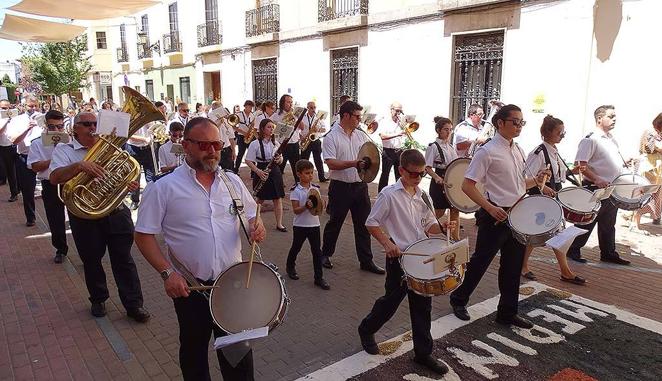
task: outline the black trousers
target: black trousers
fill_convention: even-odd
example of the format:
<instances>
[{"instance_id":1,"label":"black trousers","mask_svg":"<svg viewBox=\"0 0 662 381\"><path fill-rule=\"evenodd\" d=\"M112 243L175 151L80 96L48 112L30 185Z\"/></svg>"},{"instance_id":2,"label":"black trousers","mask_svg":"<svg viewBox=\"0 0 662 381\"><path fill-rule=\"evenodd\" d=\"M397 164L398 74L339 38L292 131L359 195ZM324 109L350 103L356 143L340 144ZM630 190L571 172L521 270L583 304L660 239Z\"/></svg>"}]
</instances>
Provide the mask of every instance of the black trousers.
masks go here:
<instances>
[{"instance_id":1,"label":"black trousers","mask_svg":"<svg viewBox=\"0 0 662 381\"><path fill-rule=\"evenodd\" d=\"M288 143L286 147L284 148L283 153L283 162L279 165L282 173L284 174L284 172L287 162L289 161L295 182L300 181L296 173L295 167L296 163L300 158L299 143Z\"/></svg>"},{"instance_id":2,"label":"black trousers","mask_svg":"<svg viewBox=\"0 0 662 381\"><path fill-rule=\"evenodd\" d=\"M106 277L101 261L107 249L109 254L112 270L122 304L128 310L143 306L143 298L137 270L131 255L134 227L129 209L122 204L120 207L108 216L97 220L82 219L70 214L70 226L76 247L83 264L87 289L90 295L89 299L93 303L103 302L109 298Z\"/></svg>"},{"instance_id":3,"label":"black trousers","mask_svg":"<svg viewBox=\"0 0 662 381\"><path fill-rule=\"evenodd\" d=\"M408 289L406 283L403 279L404 274L397 258L386 258L386 267L385 294L376 301L371 311L362 321L359 326L359 332L367 334L374 334L394 315L406 295L408 297L414 347L415 356L427 356L432 353L433 343L430 331L431 327L431 298L419 295Z\"/></svg>"},{"instance_id":4,"label":"black trousers","mask_svg":"<svg viewBox=\"0 0 662 381\"><path fill-rule=\"evenodd\" d=\"M351 211L354 233L355 245L358 259L360 263L371 263L373 258L371 250L371 240L370 235L365 225L366 220L369 215L371 208L367 184L360 182L352 183L348 183L336 180L331 180L329 185L328 192L329 201L327 207L327 213L331 216L324 227L322 251L323 255L329 257L333 255L335 251L338 238L343 224L348 212Z\"/></svg>"},{"instance_id":5,"label":"black trousers","mask_svg":"<svg viewBox=\"0 0 662 381\"><path fill-rule=\"evenodd\" d=\"M588 232L575 238L568 251L567 256L578 258L581 254L580 249L585 246L596 224L598 225L598 236L601 258L610 258L617 257L615 242L615 227L618 209L610 200L605 200L601 202L601 207L596 218L591 224L583 225L578 225L579 228L588 230Z\"/></svg>"},{"instance_id":6,"label":"black trousers","mask_svg":"<svg viewBox=\"0 0 662 381\"><path fill-rule=\"evenodd\" d=\"M225 335L214 323L210 312L208 300L201 294L193 291L187 298L182 297L173 299L174 305L178 320L180 330L179 335L180 344L179 357L184 380L204 381L211 380L209 370L208 356L210 336L213 334L214 338ZM221 350L216 350L217 355L222 375L224 380L254 380L252 349L234 368L230 365Z\"/></svg>"},{"instance_id":7,"label":"black trousers","mask_svg":"<svg viewBox=\"0 0 662 381\"><path fill-rule=\"evenodd\" d=\"M128 145L128 150L131 155L136 159L144 171L145 179L147 182L151 182L155 174L154 163L152 156L151 150L150 146L139 147L129 144ZM138 203L140 199L140 189L131 192L131 200L136 203Z\"/></svg>"},{"instance_id":8,"label":"black trousers","mask_svg":"<svg viewBox=\"0 0 662 381\"><path fill-rule=\"evenodd\" d=\"M309 160L311 152L314 159L315 166L318 173L318 178L320 182L326 179L325 174L322 157L322 147L321 140L317 139L316 141L310 143L306 149L307 150L302 151L301 156L302 159Z\"/></svg>"},{"instance_id":9,"label":"black trousers","mask_svg":"<svg viewBox=\"0 0 662 381\"><path fill-rule=\"evenodd\" d=\"M384 148L382 154L382 165L380 178L378 187L378 191L381 192L382 189L388 185L389 177L389 172L393 167L393 172L395 176L396 182L400 177L399 171L398 169L400 165L400 156L402 149Z\"/></svg>"},{"instance_id":10,"label":"black trousers","mask_svg":"<svg viewBox=\"0 0 662 381\"><path fill-rule=\"evenodd\" d=\"M42 188L42 198L51 235L52 246L56 249L56 253L63 255L66 255L68 251L68 247L66 237L65 214L65 206L58 197L57 192L57 186L52 184L47 180L41 180Z\"/></svg>"},{"instance_id":11,"label":"black trousers","mask_svg":"<svg viewBox=\"0 0 662 381\"><path fill-rule=\"evenodd\" d=\"M243 160L244 155L247 149L248 145L245 141L244 136L245 135L235 134L236 143L238 151L237 154L234 164L234 173L238 173L240 167Z\"/></svg>"},{"instance_id":12,"label":"black trousers","mask_svg":"<svg viewBox=\"0 0 662 381\"><path fill-rule=\"evenodd\" d=\"M466 306L471 295L477 286L498 251L501 250L498 278L498 285L501 294L497 311L498 317L507 319L517 314L520 280L520 274L525 250L525 246L515 239L506 221L495 225L495 219L482 208L478 212L478 228L475 251L472 255L466 269L464 281L450 296L450 304L456 306Z\"/></svg>"},{"instance_id":13,"label":"black trousers","mask_svg":"<svg viewBox=\"0 0 662 381\"><path fill-rule=\"evenodd\" d=\"M224 147L221 152L220 158L220 162L219 164L223 169L234 170L234 163L232 160L232 147Z\"/></svg>"},{"instance_id":14,"label":"black trousers","mask_svg":"<svg viewBox=\"0 0 662 381\"><path fill-rule=\"evenodd\" d=\"M320 246L320 226L310 227L293 226L293 241L287 258L286 269L294 269L295 265L296 259L305 241L308 240L313 258L314 279L319 280L323 278L322 261L322 254Z\"/></svg>"},{"instance_id":15,"label":"black trousers","mask_svg":"<svg viewBox=\"0 0 662 381\"><path fill-rule=\"evenodd\" d=\"M27 155L19 155L15 162L16 170L16 174L22 196L24 212L27 222L34 222L36 218L35 213L35 203L34 194L36 186L36 173L27 167Z\"/></svg>"},{"instance_id":16,"label":"black trousers","mask_svg":"<svg viewBox=\"0 0 662 381\"><path fill-rule=\"evenodd\" d=\"M15 145L11 145L9 146L0 146L0 162L3 167L5 171L6 180L9 184L11 196L18 195L20 191L17 179L16 170L16 161L18 156Z\"/></svg>"}]
</instances>

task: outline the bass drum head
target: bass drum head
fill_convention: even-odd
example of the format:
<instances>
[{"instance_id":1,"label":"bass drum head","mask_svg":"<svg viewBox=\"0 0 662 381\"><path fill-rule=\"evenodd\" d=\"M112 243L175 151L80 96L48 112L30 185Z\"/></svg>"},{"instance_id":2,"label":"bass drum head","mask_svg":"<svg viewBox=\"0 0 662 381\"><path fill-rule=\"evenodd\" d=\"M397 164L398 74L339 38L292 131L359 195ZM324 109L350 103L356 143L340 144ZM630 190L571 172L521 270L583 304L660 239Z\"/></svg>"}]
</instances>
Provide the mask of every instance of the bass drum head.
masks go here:
<instances>
[{"instance_id":1,"label":"bass drum head","mask_svg":"<svg viewBox=\"0 0 662 381\"><path fill-rule=\"evenodd\" d=\"M614 187L614 189L611 196L621 201L628 203L637 204L643 197L635 195L633 198L633 191L643 185L650 185L650 182L645 178L636 174L624 174L617 177L612 183L612 185L617 184L630 184L634 183L636 185L622 185Z\"/></svg>"},{"instance_id":2,"label":"bass drum head","mask_svg":"<svg viewBox=\"0 0 662 381\"><path fill-rule=\"evenodd\" d=\"M510 225L515 231L529 235L537 235L546 233L557 230L562 221L563 217L562 208L556 200L546 196L538 195L534 195L523 199L510 209L508 220Z\"/></svg>"},{"instance_id":3,"label":"bass drum head","mask_svg":"<svg viewBox=\"0 0 662 381\"><path fill-rule=\"evenodd\" d=\"M458 158L448 164L444 177L444 189L447 199L452 206L462 212L467 213L471 213L477 211L480 207L462 191L462 184L464 180L464 176L471 160L470 158ZM484 187L481 183L476 183L477 189L482 193L484 193Z\"/></svg>"},{"instance_id":4,"label":"bass drum head","mask_svg":"<svg viewBox=\"0 0 662 381\"><path fill-rule=\"evenodd\" d=\"M260 262L253 262L249 289L246 288L246 284L248 268L248 262L240 262L230 267L221 274L213 284L218 287L212 289L209 300L212 317L215 323L223 330L231 334L268 326L279 317L285 299L284 288L278 275L266 265Z\"/></svg>"},{"instance_id":5,"label":"bass drum head","mask_svg":"<svg viewBox=\"0 0 662 381\"><path fill-rule=\"evenodd\" d=\"M401 266L406 274L417 279L426 280L437 279L443 276L447 271L443 273L437 274L434 273L434 263L432 262L425 264L422 262L426 259L425 257L410 255L403 255L400 260ZM435 238L428 238L416 242L409 246L405 251L420 254L433 254L448 246L445 239Z\"/></svg>"},{"instance_id":6,"label":"bass drum head","mask_svg":"<svg viewBox=\"0 0 662 381\"><path fill-rule=\"evenodd\" d=\"M584 188L572 187L561 189L557 194L558 201L567 208L572 210L584 213L589 213L597 209L601 206L599 201L591 203L590 200L593 194L592 192Z\"/></svg>"}]
</instances>

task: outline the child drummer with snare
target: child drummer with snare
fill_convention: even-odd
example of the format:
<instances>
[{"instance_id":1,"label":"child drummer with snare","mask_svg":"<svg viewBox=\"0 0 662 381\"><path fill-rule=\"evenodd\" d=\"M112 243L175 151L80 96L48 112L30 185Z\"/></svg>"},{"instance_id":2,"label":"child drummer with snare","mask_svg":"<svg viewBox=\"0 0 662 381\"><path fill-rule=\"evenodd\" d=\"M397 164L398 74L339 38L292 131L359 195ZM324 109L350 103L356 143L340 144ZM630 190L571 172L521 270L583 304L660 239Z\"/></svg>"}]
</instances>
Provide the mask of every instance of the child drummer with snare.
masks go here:
<instances>
[{"instance_id":1,"label":"child drummer with snare","mask_svg":"<svg viewBox=\"0 0 662 381\"><path fill-rule=\"evenodd\" d=\"M445 233L447 227L445 223L440 226L428 205L429 200L419 187L421 180L425 175L426 160L418 150L410 149L401 153L399 172L401 176L396 183L386 187L380 192L366 223L368 231L384 248L386 255L386 267L385 294L376 301L371 311L363 320L358 329L363 349L370 354L378 354L379 350L373 335L393 316L405 296L408 296L415 354L414 361L439 374L444 374L449 370L445 365L432 357L433 342L430 331L431 325L431 298L419 295L407 289L407 284L401 280L404 274L399 262L399 258L407 247L431 234Z\"/></svg>"}]
</instances>

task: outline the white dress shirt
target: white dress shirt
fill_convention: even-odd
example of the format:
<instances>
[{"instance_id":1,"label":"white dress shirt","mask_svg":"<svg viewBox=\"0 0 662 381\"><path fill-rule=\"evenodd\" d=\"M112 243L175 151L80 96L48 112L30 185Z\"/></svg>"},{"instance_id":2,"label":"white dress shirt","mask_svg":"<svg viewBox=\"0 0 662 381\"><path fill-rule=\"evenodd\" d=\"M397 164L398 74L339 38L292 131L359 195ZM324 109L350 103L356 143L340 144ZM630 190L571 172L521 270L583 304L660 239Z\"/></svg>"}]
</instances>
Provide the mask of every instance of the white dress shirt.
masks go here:
<instances>
[{"instance_id":1,"label":"white dress shirt","mask_svg":"<svg viewBox=\"0 0 662 381\"><path fill-rule=\"evenodd\" d=\"M312 215L309 209L305 209L302 213L298 214L294 214L293 222L293 226L304 227L315 227L320 226L319 216ZM319 190L319 186L312 184L308 187L304 187L300 184L297 183L293 190L291 191L290 196L290 200L298 201L300 207L305 205L308 200L308 193L311 187L316 188Z\"/></svg>"},{"instance_id":2,"label":"white dress shirt","mask_svg":"<svg viewBox=\"0 0 662 381\"><path fill-rule=\"evenodd\" d=\"M279 146L278 142L274 143L270 140L262 140L265 152L265 156L263 158L260 148L259 140L256 139L252 141L247 149L246 154L245 160L251 161L255 163L260 162L267 162L271 161L273 157Z\"/></svg>"},{"instance_id":3,"label":"white dress shirt","mask_svg":"<svg viewBox=\"0 0 662 381\"><path fill-rule=\"evenodd\" d=\"M390 116L381 120L377 132L386 135L392 136L403 132L403 130ZM386 140L382 139L382 144L384 148L396 149L400 149L402 148L406 138L406 136L399 136Z\"/></svg>"},{"instance_id":4,"label":"white dress shirt","mask_svg":"<svg viewBox=\"0 0 662 381\"><path fill-rule=\"evenodd\" d=\"M255 122L254 126L258 131L261 121L265 119L270 119L275 125L276 121L275 118L277 114L277 113L273 112L275 113L268 115L264 112L260 112L255 115Z\"/></svg>"},{"instance_id":5,"label":"white dress shirt","mask_svg":"<svg viewBox=\"0 0 662 381\"><path fill-rule=\"evenodd\" d=\"M170 174L150 184L146 189L139 208L135 231L146 234L163 234L166 244L179 261L197 278L203 280L213 280L228 267L241 261L241 234L240 221L234 211L232 198L226 185L219 174L223 170L219 168L209 193L196 179L195 172L187 163L183 163ZM226 173L243 205L247 220L256 216L256 204L253 198L239 177L231 173Z\"/></svg>"},{"instance_id":6,"label":"white dress shirt","mask_svg":"<svg viewBox=\"0 0 662 381\"><path fill-rule=\"evenodd\" d=\"M314 122L316 115L311 116L307 113L303 118L301 123L302 123L304 127L300 133L301 137L307 136L310 130L310 127ZM318 137L319 139L326 132L326 128L324 126L324 120L320 120L316 126Z\"/></svg>"},{"instance_id":7,"label":"white dress shirt","mask_svg":"<svg viewBox=\"0 0 662 381\"><path fill-rule=\"evenodd\" d=\"M458 157L466 157L469 147L463 150L458 149L457 146L458 143L467 142L472 142L476 141L482 132L483 126L480 124L478 128L474 127L470 120L465 120L458 124L454 129L453 141L453 145L457 151Z\"/></svg>"},{"instance_id":8,"label":"white dress shirt","mask_svg":"<svg viewBox=\"0 0 662 381\"><path fill-rule=\"evenodd\" d=\"M514 141L511 143L497 132L491 140L477 150L468 167L464 177L484 185L489 200L501 207L511 207L526 192L525 175L525 165L524 152ZM532 177L537 174L529 174L528 177Z\"/></svg>"},{"instance_id":9,"label":"white dress shirt","mask_svg":"<svg viewBox=\"0 0 662 381\"><path fill-rule=\"evenodd\" d=\"M336 128L333 128L326 136L322 143L322 153L324 160L334 159L344 161L352 161L357 160L357 155L362 145L370 140L366 133L357 129L348 134L345 131L340 125ZM329 178L333 180L343 181L348 183L361 182L357 169L354 167L341 170L329 169Z\"/></svg>"},{"instance_id":10,"label":"white dress shirt","mask_svg":"<svg viewBox=\"0 0 662 381\"><path fill-rule=\"evenodd\" d=\"M83 160L88 152L88 149L79 143L76 138L72 138L69 143L59 144L54 149L49 169L51 172L59 168L64 167Z\"/></svg>"},{"instance_id":11,"label":"white dress shirt","mask_svg":"<svg viewBox=\"0 0 662 381\"><path fill-rule=\"evenodd\" d=\"M552 171L555 182L560 183L565 182L565 177L567 170L560 157L557 148L548 143L543 141L543 144L547 150L551 165L550 171ZM539 146L530 152L526 160L526 173L532 173L528 176L534 176L539 172L546 169L545 155L541 149L537 154L536 152Z\"/></svg>"},{"instance_id":12,"label":"white dress shirt","mask_svg":"<svg viewBox=\"0 0 662 381\"><path fill-rule=\"evenodd\" d=\"M173 116L169 123L168 124L168 128L171 122L179 122L184 126L186 126L187 122L190 120L190 116L185 118L181 117L181 116L177 111Z\"/></svg>"},{"instance_id":13,"label":"white dress shirt","mask_svg":"<svg viewBox=\"0 0 662 381\"><path fill-rule=\"evenodd\" d=\"M601 130L596 128L594 132L587 138L582 139L579 144L575 160L576 162L586 161L588 167L596 176L598 181L604 181L610 183L623 172L623 168L624 162L619 150L618 143L610 133L606 133Z\"/></svg>"},{"instance_id":14,"label":"white dress shirt","mask_svg":"<svg viewBox=\"0 0 662 381\"><path fill-rule=\"evenodd\" d=\"M167 142L160 146L158 150L159 166L162 167L169 167L175 165L177 165L179 161L177 157L178 156L171 152L173 144L172 140L168 140Z\"/></svg>"},{"instance_id":15,"label":"white dress shirt","mask_svg":"<svg viewBox=\"0 0 662 381\"><path fill-rule=\"evenodd\" d=\"M12 119L6 129L7 136L11 144L19 136L28 129L29 125L39 113L35 112L30 117L26 112ZM31 141L40 136L43 131L42 127L35 125L27 134L24 139L16 144L18 153L27 155L28 154Z\"/></svg>"},{"instance_id":16,"label":"white dress shirt","mask_svg":"<svg viewBox=\"0 0 662 381\"><path fill-rule=\"evenodd\" d=\"M151 133L148 129L149 125L145 125L139 129L133 134L131 138L128 139L128 144L138 147L145 147L149 145L152 137L151 138ZM141 140L134 139L133 136L138 136L144 138L145 138L149 141L146 142Z\"/></svg>"},{"instance_id":17,"label":"white dress shirt","mask_svg":"<svg viewBox=\"0 0 662 381\"><path fill-rule=\"evenodd\" d=\"M245 114L243 110L237 114L239 118L239 123L237 126L240 135L244 135L248 133L249 127L252 121L255 120L255 116L252 112L248 115ZM254 128L258 129L257 121L254 125Z\"/></svg>"},{"instance_id":18,"label":"white dress shirt","mask_svg":"<svg viewBox=\"0 0 662 381\"><path fill-rule=\"evenodd\" d=\"M44 146L41 138L37 138L39 139L34 140L30 146L27 161L27 166L32 169L32 165L37 162L51 160L55 146L51 145L47 146ZM37 179L42 180L48 180L51 172L50 168L45 168L47 169L37 172Z\"/></svg>"},{"instance_id":19,"label":"white dress shirt","mask_svg":"<svg viewBox=\"0 0 662 381\"><path fill-rule=\"evenodd\" d=\"M458 157L457 153L453 146L447 141L444 141L438 138L435 141L441 149L441 154L437 146L433 143L429 144L429 145L425 152L425 156L426 166L430 167L434 169L446 169L447 165Z\"/></svg>"},{"instance_id":20,"label":"white dress shirt","mask_svg":"<svg viewBox=\"0 0 662 381\"><path fill-rule=\"evenodd\" d=\"M427 238L426 231L433 225L437 223L434 215L422 198L422 191L417 186L415 195L410 195L405 189L402 183L399 179L397 182L386 187L379 193L365 224L367 226L382 226L400 249L404 250L416 241Z\"/></svg>"},{"instance_id":21,"label":"white dress shirt","mask_svg":"<svg viewBox=\"0 0 662 381\"><path fill-rule=\"evenodd\" d=\"M4 130L0 135L0 146L11 146L12 142L8 136L9 126L11 123L8 118L3 118L1 119L0 120L0 127L5 126L5 122L7 124Z\"/></svg>"}]
</instances>

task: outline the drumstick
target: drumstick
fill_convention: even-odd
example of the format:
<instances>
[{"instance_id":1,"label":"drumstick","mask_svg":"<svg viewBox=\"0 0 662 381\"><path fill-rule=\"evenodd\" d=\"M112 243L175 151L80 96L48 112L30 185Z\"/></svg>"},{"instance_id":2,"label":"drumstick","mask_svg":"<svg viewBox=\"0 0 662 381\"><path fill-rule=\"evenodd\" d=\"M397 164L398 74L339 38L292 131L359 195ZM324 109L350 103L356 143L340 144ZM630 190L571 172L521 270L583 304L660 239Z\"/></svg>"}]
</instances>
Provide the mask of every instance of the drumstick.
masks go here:
<instances>
[{"instance_id":1,"label":"drumstick","mask_svg":"<svg viewBox=\"0 0 662 381\"><path fill-rule=\"evenodd\" d=\"M447 221L447 230L446 234L447 242L447 246L450 246L450 233L451 229L450 222L450 209L448 210Z\"/></svg>"},{"instance_id":2,"label":"drumstick","mask_svg":"<svg viewBox=\"0 0 662 381\"><path fill-rule=\"evenodd\" d=\"M428 257L431 255L427 254L411 252L403 252L402 255L419 256Z\"/></svg>"},{"instance_id":3,"label":"drumstick","mask_svg":"<svg viewBox=\"0 0 662 381\"><path fill-rule=\"evenodd\" d=\"M246 285L246 289L250 288L249 287L252 269L254 258L255 251L257 242L254 239L251 246L251 253L247 275ZM257 205L255 222L257 223L258 220L260 216L260 212L261 204Z\"/></svg>"},{"instance_id":4,"label":"drumstick","mask_svg":"<svg viewBox=\"0 0 662 381\"><path fill-rule=\"evenodd\" d=\"M548 175L546 173L543 177L543 181L539 184L537 184L539 188L541 194L543 194L543 190L548 179ZM550 170L550 166L548 163L545 168L545 170ZM537 183L537 179L536 177L536 181Z\"/></svg>"},{"instance_id":5,"label":"drumstick","mask_svg":"<svg viewBox=\"0 0 662 381\"><path fill-rule=\"evenodd\" d=\"M210 290L215 288L219 288L221 286L189 286L186 288L190 291L203 291Z\"/></svg>"},{"instance_id":6,"label":"drumstick","mask_svg":"<svg viewBox=\"0 0 662 381\"><path fill-rule=\"evenodd\" d=\"M514 206L518 204L527 194L526 191L513 205L510 209L514 208ZM496 226L502 223L504 221L497 221L493 224Z\"/></svg>"}]
</instances>

